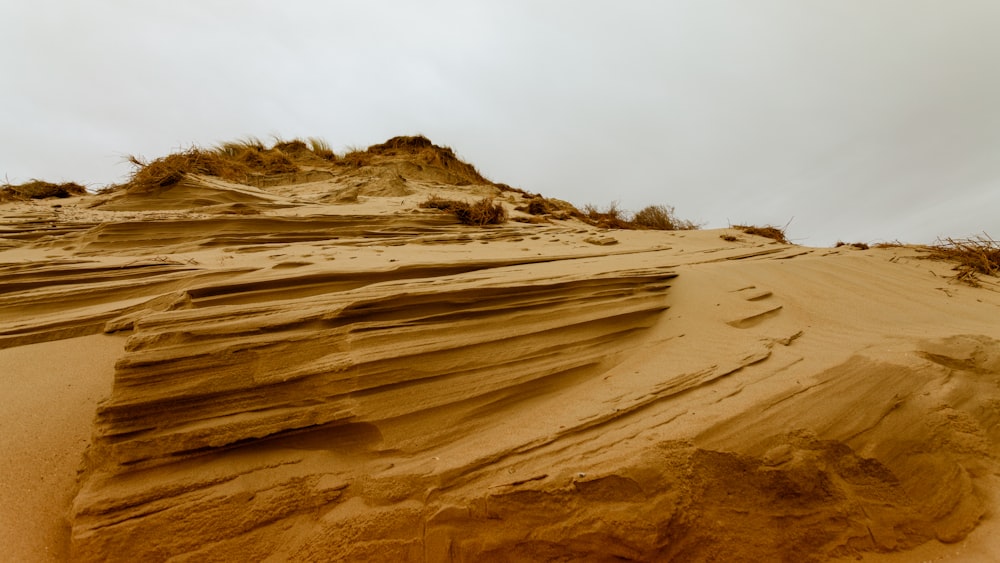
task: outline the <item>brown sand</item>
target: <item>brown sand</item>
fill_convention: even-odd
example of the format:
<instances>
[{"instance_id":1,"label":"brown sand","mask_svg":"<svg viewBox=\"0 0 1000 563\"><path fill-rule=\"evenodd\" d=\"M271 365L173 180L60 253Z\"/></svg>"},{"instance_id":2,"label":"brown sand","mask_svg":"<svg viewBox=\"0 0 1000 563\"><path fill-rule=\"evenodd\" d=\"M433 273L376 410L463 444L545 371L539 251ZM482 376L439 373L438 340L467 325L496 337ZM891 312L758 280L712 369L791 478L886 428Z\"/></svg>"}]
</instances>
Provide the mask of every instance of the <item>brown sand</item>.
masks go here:
<instances>
[{"instance_id":1,"label":"brown sand","mask_svg":"<svg viewBox=\"0 0 1000 563\"><path fill-rule=\"evenodd\" d=\"M0 472L0 543L4 548L3 561L63 561L68 557L69 539L69 515L82 456L90 438L93 415L99 400L110 397L114 362L122 351L124 337L93 335L0 350L0 364L3 368L3 407L0 411Z\"/></svg>"},{"instance_id":2,"label":"brown sand","mask_svg":"<svg viewBox=\"0 0 1000 563\"><path fill-rule=\"evenodd\" d=\"M15 560L104 560L647 561L996 560L1000 555L997 524L1000 422L1000 286L991 278L976 289L950 280L950 264L926 260L918 249L807 249L733 231L603 231L571 219L476 228L459 225L451 216L417 206L431 194L453 198L498 197L516 219L524 196L488 185L451 185L430 166L404 166L405 155L337 177L259 188L193 176L159 194L121 194L0 205L0 363L4 385L0 543Z\"/></svg>"}]
</instances>

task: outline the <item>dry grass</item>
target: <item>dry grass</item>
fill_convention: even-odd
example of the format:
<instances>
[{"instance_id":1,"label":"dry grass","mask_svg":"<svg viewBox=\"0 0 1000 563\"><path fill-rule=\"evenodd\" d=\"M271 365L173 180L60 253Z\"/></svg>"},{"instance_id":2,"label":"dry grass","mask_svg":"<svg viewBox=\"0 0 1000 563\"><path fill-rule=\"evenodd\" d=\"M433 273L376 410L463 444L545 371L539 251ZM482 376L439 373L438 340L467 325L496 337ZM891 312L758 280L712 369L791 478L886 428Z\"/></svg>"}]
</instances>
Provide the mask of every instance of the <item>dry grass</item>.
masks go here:
<instances>
[{"instance_id":1,"label":"dry grass","mask_svg":"<svg viewBox=\"0 0 1000 563\"><path fill-rule=\"evenodd\" d=\"M466 202L441 198L435 195L433 195L419 205L420 208L435 209L446 211L451 211L458 206L468 206Z\"/></svg>"},{"instance_id":2,"label":"dry grass","mask_svg":"<svg viewBox=\"0 0 1000 563\"><path fill-rule=\"evenodd\" d=\"M487 197L482 199L475 203L469 205L468 209L462 208L454 211L459 220L465 224L480 226L494 224L501 224L506 222L507 218L506 210L501 203L494 203L492 198Z\"/></svg>"},{"instance_id":3,"label":"dry grass","mask_svg":"<svg viewBox=\"0 0 1000 563\"><path fill-rule=\"evenodd\" d=\"M539 194L532 194L512 187L511 191L517 192L528 198L526 203L515 207L515 210L534 216L528 219L515 219L524 222L544 223L549 218L560 220L565 220L574 217L589 222L581 211L571 204L561 200L543 197ZM503 191L503 184L498 186Z\"/></svg>"},{"instance_id":4,"label":"dry grass","mask_svg":"<svg viewBox=\"0 0 1000 563\"><path fill-rule=\"evenodd\" d=\"M640 228L646 229L663 230L693 230L699 227L691 221L679 219L676 215L673 206L657 205L650 205L635 213L632 218L631 223Z\"/></svg>"},{"instance_id":5,"label":"dry grass","mask_svg":"<svg viewBox=\"0 0 1000 563\"><path fill-rule=\"evenodd\" d=\"M521 211L533 215L546 215L558 212L558 208L543 197L539 196L535 196L528 200L527 204L522 205L515 208L517 211Z\"/></svg>"},{"instance_id":6,"label":"dry grass","mask_svg":"<svg viewBox=\"0 0 1000 563\"><path fill-rule=\"evenodd\" d=\"M619 229L627 229L634 228L629 220L625 211L620 208L617 201L613 201L602 209L592 204L585 205L582 211L582 219L591 224L600 228Z\"/></svg>"},{"instance_id":7,"label":"dry grass","mask_svg":"<svg viewBox=\"0 0 1000 563\"><path fill-rule=\"evenodd\" d=\"M309 170L322 169L332 170L338 167L361 167L393 163L399 156L417 165L421 169L444 169L447 180L458 185L484 184L497 185L484 177L471 165L460 160L450 148L435 145L424 136L391 138L384 143L373 145L365 149L352 147L342 156L337 156L326 142L318 138L284 140L276 138L270 147L256 137L249 137L207 148L194 147L151 161L129 155L128 160L135 168L127 184L108 187L104 192L112 192L124 188L140 193L152 192L177 183L187 174L199 174L217 177L226 181L258 186L269 177ZM505 185L499 185L503 191L520 191Z\"/></svg>"},{"instance_id":8,"label":"dry grass","mask_svg":"<svg viewBox=\"0 0 1000 563\"><path fill-rule=\"evenodd\" d=\"M419 164L442 168L459 177L458 185L470 185L475 184L496 185L480 174L474 166L459 159L450 147L436 145L422 135L416 136L401 136L392 138L383 143L370 146L366 151L370 156L395 156L404 155L412 157Z\"/></svg>"},{"instance_id":9,"label":"dry grass","mask_svg":"<svg viewBox=\"0 0 1000 563\"><path fill-rule=\"evenodd\" d=\"M471 204L464 201L443 199L436 196L432 196L427 200L421 203L419 207L450 211L464 224L475 226L481 226L506 223L507 219L506 209L499 203L494 203L493 199L488 197Z\"/></svg>"},{"instance_id":10,"label":"dry grass","mask_svg":"<svg viewBox=\"0 0 1000 563\"><path fill-rule=\"evenodd\" d=\"M733 225L732 228L740 230L747 234L760 236L772 239L780 243L787 244L791 244L789 240L786 238L784 229L770 225L762 226Z\"/></svg>"},{"instance_id":11,"label":"dry grass","mask_svg":"<svg viewBox=\"0 0 1000 563\"><path fill-rule=\"evenodd\" d=\"M22 201L31 199L64 198L88 194L85 187L72 182L59 184L33 179L25 183L19 184L6 184L0 185L0 202L7 201Z\"/></svg>"},{"instance_id":12,"label":"dry grass","mask_svg":"<svg viewBox=\"0 0 1000 563\"><path fill-rule=\"evenodd\" d=\"M333 162L337 159L336 155L330 146L325 140L315 137L309 137L307 141L312 152L317 156L325 160Z\"/></svg>"},{"instance_id":13,"label":"dry grass","mask_svg":"<svg viewBox=\"0 0 1000 563\"><path fill-rule=\"evenodd\" d=\"M882 249L893 248L898 248L907 246L902 242L898 240L893 241L887 241L876 243L872 247Z\"/></svg>"},{"instance_id":14,"label":"dry grass","mask_svg":"<svg viewBox=\"0 0 1000 563\"><path fill-rule=\"evenodd\" d=\"M673 207L662 205L650 205L633 214L627 212L620 208L617 202L612 202L607 207L602 209L590 204L585 205L582 211L573 215L590 224L602 228L625 229L671 230L697 230L700 226L690 221L677 218Z\"/></svg>"},{"instance_id":15,"label":"dry grass","mask_svg":"<svg viewBox=\"0 0 1000 563\"><path fill-rule=\"evenodd\" d=\"M978 274L993 276L1000 274L1000 241L991 238L987 233L966 239L955 239L951 238L939 239L938 243L927 247L930 252L930 258L940 259L958 263L955 267L957 280L976 286L980 285L977 278Z\"/></svg>"},{"instance_id":16,"label":"dry grass","mask_svg":"<svg viewBox=\"0 0 1000 563\"><path fill-rule=\"evenodd\" d=\"M135 169L129 182L123 186L141 192L151 192L178 183L187 174L199 174L217 177L227 181L245 184L253 184L255 180L266 176L298 172L304 165L331 164L336 158L326 145L314 138L308 142L300 140L284 141L279 139L269 148L257 138L249 137L238 141L223 143L212 149L195 147L148 162L134 155L128 156L128 161L134 165Z\"/></svg>"},{"instance_id":17,"label":"dry grass","mask_svg":"<svg viewBox=\"0 0 1000 563\"><path fill-rule=\"evenodd\" d=\"M312 154L312 150L309 144L300 139L294 139L290 141L285 141L277 138L272 148L290 157L302 156Z\"/></svg>"},{"instance_id":18,"label":"dry grass","mask_svg":"<svg viewBox=\"0 0 1000 563\"><path fill-rule=\"evenodd\" d=\"M868 244L860 242L851 243L847 243L842 241L838 241L835 245L836 248L847 246L857 249L866 250L870 248Z\"/></svg>"},{"instance_id":19,"label":"dry grass","mask_svg":"<svg viewBox=\"0 0 1000 563\"><path fill-rule=\"evenodd\" d=\"M356 147L349 147L346 153L339 159L339 163L344 166L352 167L356 168L371 165L374 156L369 152L367 150Z\"/></svg>"},{"instance_id":20,"label":"dry grass","mask_svg":"<svg viewBox=\"0 0 1000 563\"><path fill-rule=\"evenodd\" d=\"M236 166L231 159L217 152L192 148L184 152L172 154L147 163L135 155L129 155L128 160L135 168L130 181L126 185L143 192L151 192L157 189L173 185L181 181L186 174L192 173L210 175L237 182L246 182L246 172L244 168Z\"/></svg>"}]
</instances>

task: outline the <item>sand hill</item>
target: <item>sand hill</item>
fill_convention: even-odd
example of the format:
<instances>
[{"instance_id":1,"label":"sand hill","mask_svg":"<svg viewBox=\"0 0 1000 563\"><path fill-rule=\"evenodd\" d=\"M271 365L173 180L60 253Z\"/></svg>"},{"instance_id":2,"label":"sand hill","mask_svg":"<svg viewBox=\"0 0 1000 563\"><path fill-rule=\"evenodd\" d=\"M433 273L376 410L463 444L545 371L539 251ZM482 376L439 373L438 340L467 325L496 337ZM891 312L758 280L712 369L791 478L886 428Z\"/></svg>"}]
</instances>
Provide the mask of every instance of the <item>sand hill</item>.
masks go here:
<instances>
[{"instance_id":1,"label":"sand hill","mask_svg":"<svg viewBox=\"0 0 1000 563\"><path fill-rule=\"evenodd\" d=\"M809 249L734 230L609 230L581 221L558 201L531 216L532 195L487 180L450 151L420 138L401 138L341 157L302 142L270 148L245 143L146 163L132 183L104 194L0 203L0 369L3 380L0 534L5 559L44 561L825 561L1000 560L996 514L1000 498L1000 284L992 277L975 287L954 281L951 263L931 260L916 247ZM429 197L472 202L491 197L511 219L500 225L468 226L446 211L420 207Z\"/></svg>"}]
</instances>

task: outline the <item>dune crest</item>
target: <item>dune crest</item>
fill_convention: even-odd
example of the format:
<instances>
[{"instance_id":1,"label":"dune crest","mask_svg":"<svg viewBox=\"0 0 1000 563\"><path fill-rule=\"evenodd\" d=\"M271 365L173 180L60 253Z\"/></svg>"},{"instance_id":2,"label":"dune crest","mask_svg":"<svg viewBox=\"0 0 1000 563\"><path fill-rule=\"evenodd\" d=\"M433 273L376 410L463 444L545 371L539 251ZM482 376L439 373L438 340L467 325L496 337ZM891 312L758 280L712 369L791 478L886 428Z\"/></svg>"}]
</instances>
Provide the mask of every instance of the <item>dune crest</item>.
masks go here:
<instances>
[{"instance_id":1,"label":"dune crest","mask_svg":"<svg viewBox=\"0 0 1000 563\"><path fill-rule=\"evenodd\" d=\"M527 215L531 195L484 179L469 165L421 137L401 137L340 158L294 144L253 158L294 163L296 170L264 173L241 167L228 179L207 174L208 166L165 177L170 182L59 201L17 201L0 205L0 360L28 347L124 339L101 345L119 354L112 374L104 363L79 376L109 383L111 394L93 405L92 435L81 464L63 555L82 561L250 560L495 561L654 561L849 560L935 549L998 555L991 538L1000 475L1000 285L988 278L975 288L950 281L948 263L928 260L912 247L808 249L737 231L624 231L600 229L563 214ZM470 201L489 196L507 208L511 223L470 228L448 213L419 207L430 196ZM60 558L28 542L16 554L35 559Z\"/></svg>"}]
</instances>

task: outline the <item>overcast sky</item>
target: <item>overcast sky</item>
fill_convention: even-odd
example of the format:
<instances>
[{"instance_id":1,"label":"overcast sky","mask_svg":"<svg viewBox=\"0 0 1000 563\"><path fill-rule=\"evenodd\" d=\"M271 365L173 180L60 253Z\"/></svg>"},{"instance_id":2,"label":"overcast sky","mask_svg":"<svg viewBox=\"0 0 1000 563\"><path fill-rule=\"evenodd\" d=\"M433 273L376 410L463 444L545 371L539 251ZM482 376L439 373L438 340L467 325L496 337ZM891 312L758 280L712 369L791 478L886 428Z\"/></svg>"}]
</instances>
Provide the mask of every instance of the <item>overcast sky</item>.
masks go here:
<instances>
[{"instance_id":1,"label":"overcast sky","mask_svg":"<svg viewBox=\"0 0 1000 563\"><path fill-rule=\"evenodd\" d=\"M421 133L456 152L491 179L580 204L616 201L632 211L652 202L674 205L679 216L721 228L730 223L789 224L788 234L802 244L829 245L838 240L932 242L939 236L968 236L985 231L1000 238L1000 0L883 0L433 1L249 1L5 0L0 6L0 172L14 183L36 178L100 186L127 178L126 153L154 158L193 144L206 146L248 135L320 136L338 150L381 142L392 136Z\"/></svg>"}]
</instances>

